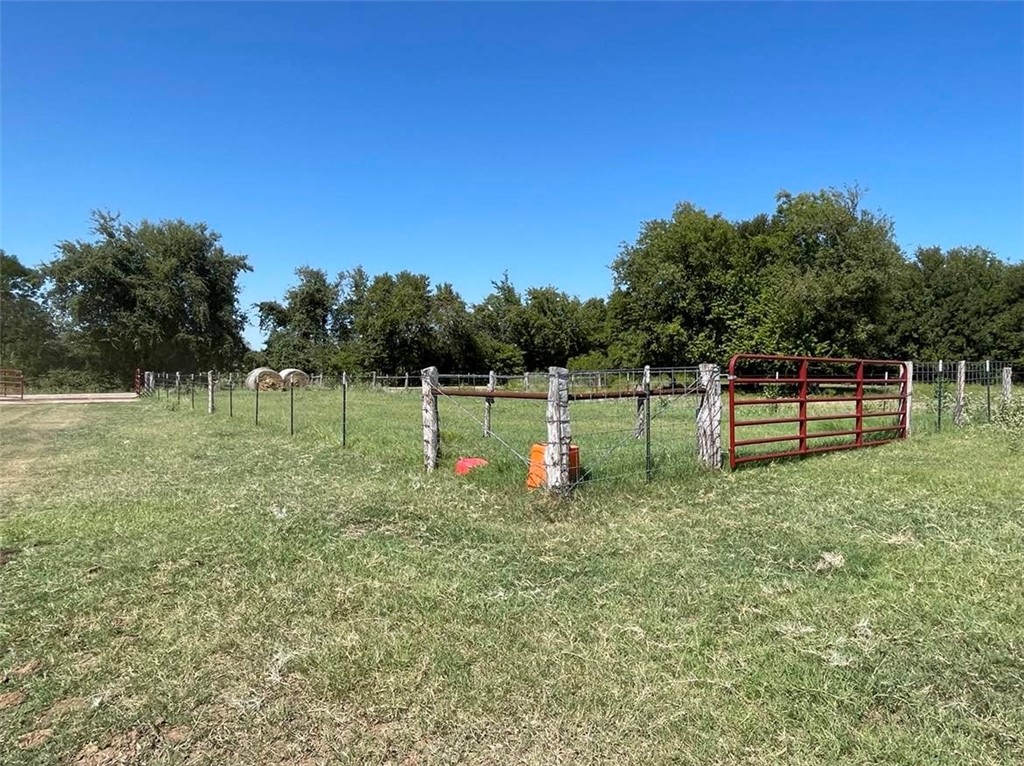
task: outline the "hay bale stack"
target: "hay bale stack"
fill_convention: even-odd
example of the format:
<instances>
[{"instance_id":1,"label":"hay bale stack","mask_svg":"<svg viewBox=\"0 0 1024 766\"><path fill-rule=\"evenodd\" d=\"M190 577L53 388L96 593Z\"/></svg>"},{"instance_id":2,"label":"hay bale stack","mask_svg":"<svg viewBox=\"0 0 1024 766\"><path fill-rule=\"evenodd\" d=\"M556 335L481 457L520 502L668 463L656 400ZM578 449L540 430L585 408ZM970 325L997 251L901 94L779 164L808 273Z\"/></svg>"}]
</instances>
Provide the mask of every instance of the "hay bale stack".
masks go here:
<instances>
[{"instance_id":1,"label":"hay bale stack","mask_svg":"<svg viewBox=\"0 0 1024 766\"><path fill-rule=\"evenodd\" d=\"M310 382L310 376L301 370L294 368L286 368L281 371L280 374L286 388L292 388L296 387L300 388L307 387Z\"/></svg>"},{"instance_id":2,"label":"hay bale stack","mask_svg":"<svg viewBox=\"0 0 1024 766\"><path fill-rule=\"evenodd\" d=\"M260 391L275 390L282 390L284 387L284 382L281 376L277 372L270 368L266 367L260 367L251 371L246 378L245 385L249 390L256 390L258 384Z\"/></svg>"}]
</instances>

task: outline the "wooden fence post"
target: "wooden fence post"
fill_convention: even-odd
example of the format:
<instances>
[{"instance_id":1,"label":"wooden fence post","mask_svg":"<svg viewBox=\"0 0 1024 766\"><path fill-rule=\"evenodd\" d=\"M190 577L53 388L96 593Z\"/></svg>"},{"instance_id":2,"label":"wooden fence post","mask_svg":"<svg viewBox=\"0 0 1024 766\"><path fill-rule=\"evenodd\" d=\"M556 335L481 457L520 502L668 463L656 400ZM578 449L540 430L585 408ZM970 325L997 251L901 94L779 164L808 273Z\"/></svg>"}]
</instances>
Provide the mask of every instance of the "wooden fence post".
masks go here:
<instances>
[{"instance_id":1,"label":"wooden fence post","mask_svg":"<svg viewBox=\"0 0 1024 766\"><path fill-rule=\"evenodd\" d=\"M530 381L529 380L529 372L524 372L523 377L523 390L525 391L529 390Z\"/></svg>"},{"instance_id":2,"label":"wooden fence post","mask_svg":"<svg viewBox=\"0 0 1024 766\"><path fill-rule=\"evenodd\" d=\"M493 397L489 397L484 400L483 429L483 437L490 437L492 433L491 422L491 414L492 406L494 401ZM487 388L488 392L494 392L496 388L496 374L493 370L489 372Z\"/></svg>"},{"instance_id":3,"label":"wooden fence post","mask_svg":"<svg viewBox=\"0 0 1024 766\"><path fill-rule=\"evenodd\" d=\"M904 412L903 416L904 420L903 425L905 426L904 433L904 438L910 438L912 431L913 397L913 361L905 361L904 366L905 384L904 388L905 392L905 400L903 404Z\"/></svg>"},{"instance_id":4,"label":"wooden fence post","mask_svg":"<svg viewBox=\"0 0 1024 766\"><path fill-rule=\"evenodd\" d=\"M961 427L966 424L967 415L966 410L965 385L966 379L966 361L960 360L957 365L956 392L953 415L954 426Z\"/></svg>"},{"instance_id":5,"label":"wooden fence post","mask_svg":"<svg viewBox=\"0 0 1024 766\"><path fill-rule=\"evenodd\" d=\"M1002 368L1001 375L1001 404L1003 411L1010 406L1012 398L1012 367L1008 366Z\"/></svg>"},{"instance_id":6,"label":"wooden fence post","mask_svg":"<svg viewBox=\"0 0 1024 766\"><path fill-rule=\"evenodd\" d=\"M637 392L644 391L647 397L637 396L636 413L634 431L634 437L638 439L644 437L646 430L646 405L645 398L649 398L650 382L650 365L645 365L641 384L637 388Z\"/></svg>"},{"instance_id":7,"label":"wooden fence post","mask_svg":"<svg viewBox=\"0 0 1024 766\"><path fill-rule=\"evenodd\" d=\"M214 373L211 369L208 373L208 414L213 414L215 410L214 389Z\"/></svg>"},{"instance_id":8,"label":"wooden fence post","mask_svg":"<svg viewBox=\"0 0 1024 766\"><path fill-rule=\"evenodd\" d=\"M550 492L565 496L572 490L570 479L570 460L571 430L569 410L568 373L567 368L549 367L547 407L547 443L544 452L547 484Z\"/></svg>"},{"instance_id":9,"label":"wooden fence post","mask_svg":"<svg viewBox=\"0 0 1024 766\"><path fill-rule=\"evenodd\" d=\"M699 365L699 389L703 392L697 414L696 423L696 433L699 463L705 467L716 469L721 468L721 432L722 398L720 375L718 365L706 363Z\"/></svg>"},{"instance_id":10,"label":"wooden fence post","mask_svg":"<svg viewBox=\"0 0 1024 766\"><path fill-rule=\"evenodd\" d=\"M371 388L376 388L377 382L377 374L375 370L372 374L371 379Z\"/></svg>"},{"instance_id":11,"label":"wooden fence post","mask_svg":"<svg viewBox=\"0 0 1024 766\"><path fill-rule=\"evenodd\" d=\"M432 366L421 370L422 392L422 413L423 435L424 465L426 472L431 472L437 467L440 456L440 428L437 395L434 390L438 387L438 369Z\"/></svg>"}]
</instances>

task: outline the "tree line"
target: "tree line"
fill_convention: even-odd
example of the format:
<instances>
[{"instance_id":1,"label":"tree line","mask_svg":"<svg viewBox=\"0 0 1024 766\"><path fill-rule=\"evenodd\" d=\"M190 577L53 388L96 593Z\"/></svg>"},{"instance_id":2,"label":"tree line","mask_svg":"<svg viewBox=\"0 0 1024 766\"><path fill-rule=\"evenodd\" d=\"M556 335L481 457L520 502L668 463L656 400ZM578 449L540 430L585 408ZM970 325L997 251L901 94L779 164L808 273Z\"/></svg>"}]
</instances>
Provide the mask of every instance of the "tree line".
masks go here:
<instances>
[{"instance_id":1,"label":"tree line","mask_svg":"<svg viewBox=\"0 0 1024 766\"><path fill-rule=\"evenodd\" d=\"M1024 359L1024 263L1005 262L984 247L920 248L910 257L896 243L892 219L862 206L862 190L850 187L802 194L778 193L773 211L735 222L684 201L667 218L646 221L634 242L623 244L611 265L614 278L610 296L581 300L553 286L517 288L504 273L480 302L470 306L450 283L433 284L428 275L405 271L372 275L357 265L332 274L303 265L280 299L249 306L267 338L262 349L249 349L242 336L247 317L239 301L239 277L250 269L246 256L228 254L207 224L173 220L130 224L107 212L93 213L92 240L61 241L53 260L34 269L0 250L0 365L38 376L66 369L124 381L137 369L242 369L262 364L327 373L371 371L403 373L434 364L443 370L517 372L557 365L589 369L720 361L740 352L921 359Z\"/></svg>"}]
</instances>

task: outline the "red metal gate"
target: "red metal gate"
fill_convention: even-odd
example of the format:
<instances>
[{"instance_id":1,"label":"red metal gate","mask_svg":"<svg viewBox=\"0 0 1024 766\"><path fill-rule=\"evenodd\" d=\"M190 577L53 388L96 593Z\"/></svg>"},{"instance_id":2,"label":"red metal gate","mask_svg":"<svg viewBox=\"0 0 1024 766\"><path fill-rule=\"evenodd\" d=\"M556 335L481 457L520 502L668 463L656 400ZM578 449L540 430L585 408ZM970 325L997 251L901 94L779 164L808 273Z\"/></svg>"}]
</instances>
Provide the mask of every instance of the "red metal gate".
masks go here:
<instances>
[{"instance_id":1,"label":"red metal gate","mask_svg":"<svg viewBox=\"0 0 1024 766\"><path fill-rule=\"evenodd\" d=\"M901 361L739 354L732 357L728 367L729 408L729 456L731 469L744 463L878 445L907 437L909 421L909 384L906 364ZM739 418L737 412L753 413L755 417ZM737 429L745 429L745 438L737 439ZM782 450L765 449L769 445L784 445ZM853 412L848 409L843 403L853 403Z\"/></svg>"}]
</instances>

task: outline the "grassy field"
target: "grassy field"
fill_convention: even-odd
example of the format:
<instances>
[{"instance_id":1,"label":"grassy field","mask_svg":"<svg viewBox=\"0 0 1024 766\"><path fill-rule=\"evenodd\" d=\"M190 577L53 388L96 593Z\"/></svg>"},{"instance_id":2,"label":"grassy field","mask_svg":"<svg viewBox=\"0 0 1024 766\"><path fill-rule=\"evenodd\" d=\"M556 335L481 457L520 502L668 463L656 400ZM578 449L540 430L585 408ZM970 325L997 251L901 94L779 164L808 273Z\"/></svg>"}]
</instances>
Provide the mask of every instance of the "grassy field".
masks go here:
<instances>
[{"instance_id":1,"label":"grassy field","mask_svg":"<svg viewBox=\"0 0 1024 766\"><path fill-rule=\"evenodd\" d=\"M478 438L473 420L441 405L446 467L428 478L421 473L417 397L376 395L352 403L348 450L337 447L338 421L308 404L291 439L280 394L254 427L240 399L230 420L223 397L213 418L164 398L128 405L2 408L0 450L0 761L6 764L250 763L637 763L1020 763L1024 759L1024 459L996 427L921 435L910 442L721 474L706 474L673 457L650 485L633 469L637 440L617 452L629 474L587 484L571 504L555 503L521 489L526 469L502 446ZM636 414L624 409L578 409L581 436L619 438ZM454 456L492 450L494 465L463 478L451 473ZM681 405L675 429L682 440L693 417ZM512 447L529 443L533 426L516 426ZM523 421L495 408L495 427Z\"/></svg>"}]
</instances>

